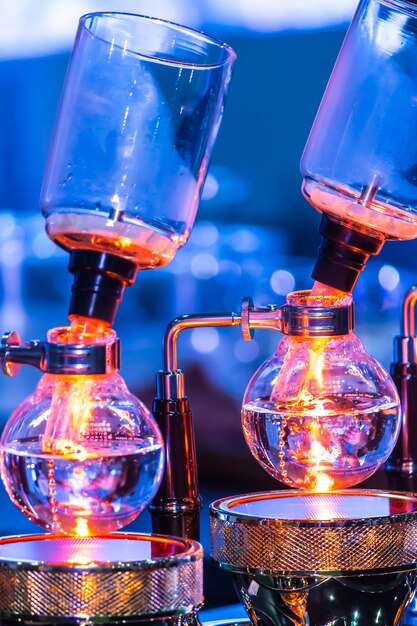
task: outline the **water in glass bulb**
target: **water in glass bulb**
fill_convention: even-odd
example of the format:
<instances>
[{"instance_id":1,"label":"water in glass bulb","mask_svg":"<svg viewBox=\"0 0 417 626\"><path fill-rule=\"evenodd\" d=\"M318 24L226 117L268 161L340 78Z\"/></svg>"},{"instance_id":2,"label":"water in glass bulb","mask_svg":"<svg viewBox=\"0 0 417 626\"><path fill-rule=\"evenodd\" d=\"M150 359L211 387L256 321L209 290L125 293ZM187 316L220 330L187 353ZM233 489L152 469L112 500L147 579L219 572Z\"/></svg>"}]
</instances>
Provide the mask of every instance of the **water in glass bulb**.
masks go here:
<instances>
[{"instance_id":1,"label":"water in glass bulb","mask_svg":"<svg viewBox=\"0 0 417 626\"><path fill-rule=\"evenodd\" d=\"M383 367L365 351L359 338L351 332L345 335L330 337L308 337L286 336L280 342L275 353L257 371L250 382L245 394L242 411L242 421L245 438L256 459L271 474L279 480L294 487L322 491L345 488L357 484L371 475L389 456L395 444L400 429L400 403L394 383ZM350 297L340 293L336 295L312 295L301 304L311 306L340 306ZM291 293L287 299L288 303L297 306L297 298Z\"/></svg>"},{"instance_id":2,"label":"water in glass bulb","mask_svg":"<svg viewBox=\"0 0 417 626\"><path fill-rule=\"evenodd\" d=\"M2 438L2 475L9 496L31 520L51 531L87 536L119 529L133 520L143 509L155 493L161 479L163 456L163 442L157 426L146 407L129 392L123 380L116 372L103 375L72 375L44 374L34 393L18 407L6 425ZM85 324L76 319L71 327L51 330L48 341L73 344L107 342L114 339L114 331L91 323Z\"/></svg>"}]
</instances>

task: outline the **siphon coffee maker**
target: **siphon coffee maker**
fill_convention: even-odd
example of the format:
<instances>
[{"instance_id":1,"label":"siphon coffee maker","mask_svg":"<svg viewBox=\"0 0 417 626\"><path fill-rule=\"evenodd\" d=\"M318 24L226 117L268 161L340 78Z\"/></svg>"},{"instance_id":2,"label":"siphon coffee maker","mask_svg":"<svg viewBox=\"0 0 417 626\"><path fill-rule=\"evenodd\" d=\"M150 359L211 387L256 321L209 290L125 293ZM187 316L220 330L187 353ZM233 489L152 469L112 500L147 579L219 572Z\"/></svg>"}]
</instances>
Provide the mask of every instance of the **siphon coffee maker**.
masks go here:
<instances>
[{"instance_id":1,"label":"siphon coffee maker","mask_svg":"<svg viewBox=\"0 0 417 626\"><path fill-rule=\"evenodd\" d=\"M41 205L49 238L69 252L69 269L74 275L68 325L49 330L47 340L23 343L15 331L2 336L0 358L4 374L15 375L22 363L37 367L43 374L34 392L15 410L5 427L1 441L2 477L9 496L25 515L52 534L0 538L0 622L5 623L128 623L190 624L198 622L196 611L202 604L202 546L192 539L114 532L136 518L156 492L161 479L164 455L162 435L148 408L130 392L120 375L120 343L112 326L124 288L134 282L138 271L167 264L189 236L221 118L235 54L229 46L200 32L159 19L121 13L94 13L81 17L70 61L41 194Z\"/></svg>"},{"instance_id":2,"label":"siphon coffee maker","mask_svg":"<svg viewBox=\"0 0 417 626\"><path fill-rule=\"evenodd\" d=\"M191 410L185 390L184 376L177 364L177 341L180 331L199 326L240 326L248 341L256 329L276 330L284 335L275 354L256 371L245 393L242 413L245 436L260 465L297 490L242 495L215 502L211 508L213 558L218 565L233 572L238 592L253 624L400 624L416 586L416 495L360 489L355 486L383 465L393 451L401 428L400 398L389 374L365 350L353 330L353 310L350 292L369 255L377 252L386 237L406 238L400 227L413 222L413 212L408 203L392 209L396 191L388 200L380 178L366 178L366 187L358 196L342 188L344 173L338 175L338 186L327 183L324 207L349 197L346 213L327 210L325 237L312 290L289 294L286 305L257 307L246 298L239 313L190 314L170 323L164 339L164 365L157 377L157 392L152 419L143 406L113 416L102 410L113 405L112 386L102 400L108 377L117 376L119 344L110 327L124 287L134 281L138 260L145 258L146 267L160 264L169 257L164 225L144 212L145 234L130 207L130 165L120 171L116 192L110 176L118 162L137 148L129 131L130 104L127 118L122 120L120 144L112 134L103 140L99 109L108 91L91 101L96 110L86 126L99 122L91 145L84 135L72 138L74 124L58 126L51 154L51 173L45 179L42 204L51 238L71 251L71 269L75 274L70 327L53 330L49 342L24 344L13 334L4 337L0 354L5 371L11 374L20 363L36 364L48 376L68 376L56 394L48 390L48 410L83 416L81 420L53 421L50 432L37 434L46 450L42 454L67 456L84 464L71 479L71 487L84 480L86 463L108 456L108 440L139 439L153 455L153 466L164 463L164 478L154 480L150 509L156 534L143 539L148 547L134 551L143 541L135 535L120 559L110 549L123 535L96 535L87 513L74 498L77 537L32 536L21 553L22 541L9 541L2 552L8 602L4 620L87 621L196 620L201 600L201 553L195 540L201 504L198 491ZM153 609L150 599L130 614L131 600L113 616L83 603L89 587L108 594L103 578L91 576L103 568L113 590L126 588L119 574L144 569L156 560L155 581L169 570L173 577L155 587L160 592L187 588L178 605ZM375 32L384 27L407 32L412 49L413 2L361 2L344 49L359 28L362 45L373 50ZM26 607L36 595L38 571L52 572L50 580L57 582L62 572L78 584L70 590L71 605L54 613ZM220 70L221 82L210 122L218 119L234 56L230 48L213 42L223 61L209 61L204 70ZM74 206L76 175L101 166L102 199L91 204L81 183L79 204ZM89 15L86 28L92 28L94 42L106 41L109 62L115 59L117 69L130 55L131 38L113 52L113 42ZM55 469L47 466L45 473L52 523L59 523L60 499L70 492L56 489ZM93 57L72 57L78 84L82 84ZM69 155L79 141L83 146L81 161L74 158L63 167L58 147L66 144ZM93 421L79 409L86 394L95 400L90 410L101 417ZM167 163L191 157L180 141ZM193 573L184 578L173 571L172 555L176 565L193 565ZM76 111L79 103L64 95L61 111ZM37 542L60 542L58 550L40 551ZM155 91L151 80L145 105L151 114ZM386 231L371 221L375 213L393 227ZM153 589L138 576L133 575L134 589ZM119 517L93 507L100 521ZM88 219L80 234L80 214L85 207ZM203 175L208 153L199 150ZM347 126L343 132L357 137L358 128ZM29 421L32 426L42 421L43 412ZM181 128L188 137L194 136L186 122ZM123 388L123 404L134 401ZM396 63L378 65L389 73ZM158 232L152 240L147 219ZM86 95L95 74L85 79ZM366 29L367 20L373 18L377 27ZM164 67L172 68L171 57L164 57ZM158 545L149 559L149 542ZM154 62L151 44L145 56ZM29 399L30 408L39 408L36 399ZM4 433L16 437L11 425ZM27 601L22 611L21 591ZM83 116L85 103L81 101L79 111ZM407 121L407 101L402 120ZM320 185L326 175L317 175ZM144 85L150 75L143 72ZM160 452L165 443L165 458Z\"/></svg>"}]
</instances>

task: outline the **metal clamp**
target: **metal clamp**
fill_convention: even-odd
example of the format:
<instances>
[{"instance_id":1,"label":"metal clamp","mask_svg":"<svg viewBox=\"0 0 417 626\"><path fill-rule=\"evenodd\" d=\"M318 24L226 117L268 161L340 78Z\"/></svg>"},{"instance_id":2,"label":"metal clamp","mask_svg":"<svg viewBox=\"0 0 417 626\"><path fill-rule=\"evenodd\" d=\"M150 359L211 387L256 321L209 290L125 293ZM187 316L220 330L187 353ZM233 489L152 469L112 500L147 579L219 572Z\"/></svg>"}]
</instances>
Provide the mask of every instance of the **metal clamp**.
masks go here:
<instances>
[{"instance_id":1,"label":"metal clamp","mask_svg":"<svg viewBox=\"0 0 417 626\"><path fill-rule=\"evenodd\" d=\"M283 324L281 332L286 335L308 337L328 337L344 335L349 333L354 328L353 305L351 304L346 306L330 307L299 306L291 305L282 305Z\"/></svg>"},{"instance_id":2,"label":"metal clamp","mask_svg":"<svg viewBox=\"0 0 417 626\"><path fill-rule=\"evenodd\" d=\"M3 372L9 376L16 376L22 364L34 366L45 373L67 375L83 375L106 374L120 370L120 343L118 339L108 345L58 344L34 340L27 343L22 342L17 332L6 332L2 337L0 343L0 364Z\"/></svg>"},{"instance_id":3,"label":"metal clamp","mask_svg":"<svg viewBox=\"0 0 417 626\"><path fill-rule=\"evenodd\" d=\"M354 329L353 304L338 306L324 306L284 304L280 306L276 305L270 305L262 307L255 307L251 298L244 298L242 303L241 316L241 326L244 339L249 340L253 338L254 329L258 328L276 330L286 335L310 337L327 337L344 335ZM294 294L306 299L310 291L301 291Z\"/></svg>"}]
</instances>

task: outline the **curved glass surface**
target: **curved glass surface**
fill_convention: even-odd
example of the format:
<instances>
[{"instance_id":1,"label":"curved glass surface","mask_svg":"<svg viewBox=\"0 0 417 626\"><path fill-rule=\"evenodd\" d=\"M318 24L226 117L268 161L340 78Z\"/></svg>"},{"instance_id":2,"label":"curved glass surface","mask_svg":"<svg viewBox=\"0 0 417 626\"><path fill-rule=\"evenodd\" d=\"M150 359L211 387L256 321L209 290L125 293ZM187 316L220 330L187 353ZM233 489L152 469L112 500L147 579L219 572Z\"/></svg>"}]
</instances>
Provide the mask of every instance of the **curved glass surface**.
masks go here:
<instances>
[{"instance_id":1,"label":"curved glass surface","mask_svg":"<svg viewBox=\"0 0 417 626\"><path fill-rule=\"evenodd\" d=\"M167 264L187 239L194 220L212 149L222 116L225 98L235 54L230 47L197 31L161 20L123 13L97 13L81 18L66 79L41 195L41 206L46 219L46 232L56 243L67 249L81 248L113 253L135 261L140 269Z\"/></svg>"}]
</instances>

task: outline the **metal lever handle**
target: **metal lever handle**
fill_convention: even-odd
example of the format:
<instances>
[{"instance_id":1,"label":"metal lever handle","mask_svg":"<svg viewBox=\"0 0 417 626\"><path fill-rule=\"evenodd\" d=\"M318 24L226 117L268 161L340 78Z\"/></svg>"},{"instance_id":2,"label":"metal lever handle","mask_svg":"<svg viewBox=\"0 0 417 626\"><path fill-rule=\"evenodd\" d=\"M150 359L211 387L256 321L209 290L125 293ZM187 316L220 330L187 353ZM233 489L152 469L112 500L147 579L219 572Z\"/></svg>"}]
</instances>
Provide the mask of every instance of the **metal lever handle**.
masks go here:
<instances>
[{"instance_id":1,"label":"metal lever handle","mask_svg":"<svg viewBox=\"0 0 417 626\"><path fill-rule=\"evenodd\" d=\"M88 375L112 373L120 369L120 343L118 339L111 344L105 345L87 345L57 344L35 340L24 344L16 331L4 333L0 342L0 364L3 372L9 376L15 376L20 369L21 365L31 365L46 373L68 375Z\"/></svg>"},{"instance_id":2,"label":"metal lever handle","mask_svg":"<svg viewBox=\"0 0 417 626\"><path fill-rule=\"evenodd\" d=\"M245 297L242 301L240 318L242 335L245 340L252 340L253 338L255 329L266 329L277 330L282 333L284 308L277 305L255 306L251 297Z\"/></svg>"},{"instance_id":3,"label":"metal lever handle","mask_svg":"<svg viewBox=\"0 0 417 626\"><path fill-rule=\"evenodd\" d=\"M3 333L0 343L0 362L3 373L9 376L15 376L19 371L22 364L27 364L42 369L41 365L45 357L44 343L36 340L28 343L23 343L19 335L16 331Z\"/></svg>"}]
</instances>

